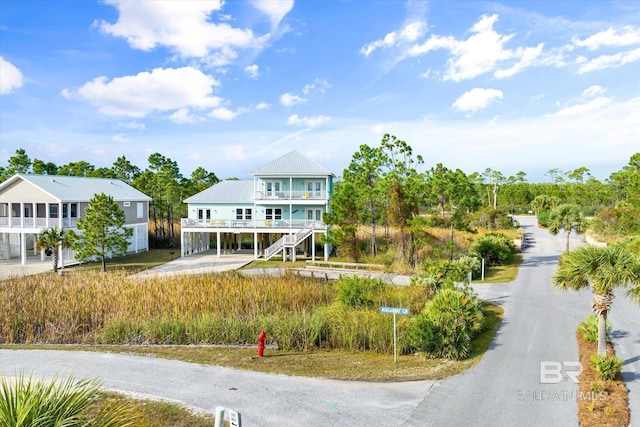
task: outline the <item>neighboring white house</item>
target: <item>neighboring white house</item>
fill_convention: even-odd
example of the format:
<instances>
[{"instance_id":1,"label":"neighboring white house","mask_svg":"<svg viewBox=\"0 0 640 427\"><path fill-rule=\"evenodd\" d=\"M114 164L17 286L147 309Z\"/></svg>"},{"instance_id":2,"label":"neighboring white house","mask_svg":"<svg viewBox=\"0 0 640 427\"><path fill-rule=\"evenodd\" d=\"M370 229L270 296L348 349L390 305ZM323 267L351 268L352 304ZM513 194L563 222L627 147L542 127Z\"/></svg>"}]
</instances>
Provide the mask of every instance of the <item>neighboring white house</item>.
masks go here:
<instances>
[{"instance_id":1,"label":"neighboring white house","mask_svg":"<svg viewBox=\"0 0 640 427\"><path fill-rule=\"evenodd\" d=\"M127 184L117 179L110 179L49 175L17 174L0 184L0 259L7 259L20 256L22 265L26 264L28 250L37 255L36 244L37 237L44 228L55 226L64 229L76 229L77 220L82 217L90 199L97 194L104 193L112 197L125 214L125 227L133 228L133 234L129 241L128 252L148 251L148 226L149 204L151 198ZM76 262L73 250L67 249L60 253L60 265ZM41 260L44 260L44 251L41 251Z\"/></svg>"},{"instance_id":2,"label":"neighboring white house","mask_svg":"<svg viewBox=\"0 0 640 427\"><path fill-rule=\"evenodd\" d=\"M326 234L327 227L322 220L322 214L328 211L334 176L330 171L297 151L293 151L252 172L253 180L231 180L223 181L185 200L188 205L188 218L183 219L181 228L182 256L209 249L214 235L217 254L242 249L243 238L253 250L254 258L262 256L268 259L281 252L284 260L288 252L294 261L297 251L302 251L315 260L318 235ZM329 245L323 245L324 258L328 259Z\"/></svg>"}]
</instances>

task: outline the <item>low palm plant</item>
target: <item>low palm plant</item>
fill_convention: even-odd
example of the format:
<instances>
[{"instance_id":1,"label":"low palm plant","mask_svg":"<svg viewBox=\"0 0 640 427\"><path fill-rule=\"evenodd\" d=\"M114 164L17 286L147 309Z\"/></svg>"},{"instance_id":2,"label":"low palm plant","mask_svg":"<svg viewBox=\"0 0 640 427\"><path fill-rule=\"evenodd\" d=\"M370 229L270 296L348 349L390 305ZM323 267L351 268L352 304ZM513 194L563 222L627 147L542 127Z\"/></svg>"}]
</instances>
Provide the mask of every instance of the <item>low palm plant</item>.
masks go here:
<instances>
[{"instance_id":1,"label":"low palm plant","mask_svg":"<svg viewBox=\"0 0 640 427\"><path fill-rule=\"evenodd\" d=\"M38 380L21 376L13 380L6 377L0 378L0 425L16 427L55 427L59 426L72 427L123 427L140 425L140 415L136 413L132 403L116 404L107 402L95 415L89 415L88 410L99 398L100 383L94 380L85 380L77 381L72 377L62 380L55 378L50 381Z\"/></svg>"},{"instance_id":2,"label":"low palm plant","mask_svg":"<svg viewBox=\"0 0 640 427\"><path fill-rule=\"evenodd\" d=\"M54 226L52 227L46 228L40 233L36 242L36 249L50 251L53 259L53 271L57 274L58 266L59 248L64 249L70 248L75 240L76 237L72 230L65 229L61 229Z\"/></svg>"}]
</instances>

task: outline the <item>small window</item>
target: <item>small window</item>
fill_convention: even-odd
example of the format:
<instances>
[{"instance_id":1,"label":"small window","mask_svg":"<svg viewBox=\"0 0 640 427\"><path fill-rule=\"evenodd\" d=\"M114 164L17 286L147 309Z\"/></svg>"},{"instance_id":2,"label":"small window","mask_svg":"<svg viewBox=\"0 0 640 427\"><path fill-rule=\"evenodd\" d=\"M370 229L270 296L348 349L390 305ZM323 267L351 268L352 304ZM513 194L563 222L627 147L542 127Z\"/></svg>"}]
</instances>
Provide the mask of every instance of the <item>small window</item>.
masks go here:
<instances>
[{"instance_id":1,"label":"small window","mask_svg":"<svg viewBox=\"0 0 640 427\"><path fill-rule=\"evenodd\" d=\"M282 218L282 209L280 208L275 208L275 211L274 220L281 220Z\"/></svg>"},{"instance_id":2,"label":"small window","mask_svg":"<svg viewBox=\"0 0 640 427\"><path fill-rule=\"evenodd\" d=\"M130 202L126 201L124 203L123 201L123 206L126 207L130 207Z\"/></svg>"},{"instance_id":3,"label":"small window","mask_svg":"<svg viewBox=\"0 0 640 427\"><path fill-rule=\"evenodd\" d=\"M71 214L71 218L77 218L78 216L78 205L74 203L70 205Z\"/></svg>"},{"instance_id":4,"label":"small window","mask_svg":"<svg viewBox=\"0 0 640 427\"><path fill-rule=\"evenodd\" d=\"M236 211L236 219L238 220L242 220L243 218L243 209L241 208L237 208Z\"/></svg>"},{"instance_id":5,"label":"small window","mask_svg":"<svg viewBox=\"0 0 640 427\"><path fill-rule=\"evenodd\" d=\"M252 219L252 209L248 208L246 209L245 210L245 219L249 220Z\"/></svg>"},{"instance_id":6,"label":"small window","mask_svg":"<svg viewBox=\"0 0 640 427\"><path fill-rule=\"evenodd\" d=\"M198 219L201 220L203 219L203 211L204 210L200 209L198 211Z\"/></svg>"},{"instance_id":7,"label":"small window","mask_svg":"<svg viewBox=\"0 0 640 427\"><path fill-rule=\"evenodd\" d=\"M211 211L212 210L208 209L206 211L206 220L210 220L211 218Z\"/></svg>"},{"instance_id":8,"label":"small window","mask_svg":"<svg viewBox=\"0 0 640 427\"><path fill-rule=\"evenodd\" d=\"M266 215L266 219L269 220L273 220L273 209L271 208L266 208L266 212L265 210Z\"/></svg>"},{"instance_id":9,"label":"small window","mask_svg":"<svg viewBox=\"0 0 640 427\"><path fill-rule=\"evenodd\" d=\"M144 204L141 202L137 202L136 206L137 208L137 218L143 218L144 214Z\"/></svg>"},{"instance_id":10,"label":"small window","mask_svg":"<svg viewBox=\"0 0 640 427\"><path fill-rule=\"evenodd\" d=\"M59 208L58 210L58 205L50 205L49 208L49 217L52 218L58 218L58 214Z\"/></svg>"}]
</instances>

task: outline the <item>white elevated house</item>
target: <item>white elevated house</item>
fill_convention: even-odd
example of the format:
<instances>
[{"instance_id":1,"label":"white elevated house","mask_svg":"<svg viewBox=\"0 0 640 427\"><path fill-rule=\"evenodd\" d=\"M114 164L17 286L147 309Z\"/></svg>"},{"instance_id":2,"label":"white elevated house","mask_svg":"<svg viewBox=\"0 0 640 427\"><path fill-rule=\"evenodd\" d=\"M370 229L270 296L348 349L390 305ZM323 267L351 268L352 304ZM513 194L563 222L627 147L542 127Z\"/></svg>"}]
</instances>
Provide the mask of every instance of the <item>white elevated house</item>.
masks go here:
<instances>
[{"instance_id":1,"label":"white elevated house","mask_svg":"<svg viewBox=\"0 0 640 427\"><path fill-rule=\"evenodd\" d=\"M51 175L17 174L0 184L0 259L7 259L20 256L22 265L26 264L28 251L33 251L34 256L38 254L35 243L42 230L48 227L77 230L77 220L82 217L90 199L97 194L104 193L112 197L124 212L126 218L124 227L133 228L133 234L129 241L128 252L148 251L148 226L149 204L151 198L120 180L110 179ZM59 255L61 265L76 262L73 250L65 249ZM44 251L40 251L41 260L44 261Z\"/></svg>"},{"instance_id":2,"label":"white elevated house","mask_svg":"<svg viewBox=\"0 0 640 427\"><path fill-rule=\"evenodd\" d=\"M253 249L254 259L263 256L266 260L280 253L285 260L288 253L293 261L299 251L316 260L316 244L320 243L319 235L327 234L327 227L322 220L322 214L328 211L334 176L332 172L297 151L293 151L253 171L253 180L231 180L223 181L185 200L188 205L188 218L183 218L181 226L181 256L209 249L215 243L218 258L222 252L227 253L244 249ZM330 248L326 243L323 247L323 258L327 260Z\"/></svg>"}]
</instances>

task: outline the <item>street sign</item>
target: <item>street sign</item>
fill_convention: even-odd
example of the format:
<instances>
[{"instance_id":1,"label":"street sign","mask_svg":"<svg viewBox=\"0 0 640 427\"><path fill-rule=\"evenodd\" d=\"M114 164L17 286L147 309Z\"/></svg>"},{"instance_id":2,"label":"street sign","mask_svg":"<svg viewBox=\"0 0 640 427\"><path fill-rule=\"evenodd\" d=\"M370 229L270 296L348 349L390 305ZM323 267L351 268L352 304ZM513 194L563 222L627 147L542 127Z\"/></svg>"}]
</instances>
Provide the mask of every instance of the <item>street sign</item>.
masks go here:
<instances>
[{"instance_id":1,"label":"street sign","mask_svg":"<svg viewBox=\"0 0 640 427\"><path fill-rule=\"evenodd\" d=\"M393 318L394 340L394 363L397 363L397 340L396 319L396 315L406 315L410 314L410 310L408 308L386 307L380 307L380 313L387 314L393 314Z\"/></svg>"},{"instance_id":2,"label":"street sign","mask_svg":"<svg viewBox=\"0 0 640 427\"><path fill-rule=\"evenodd\" d=\"M393 314L406 315L410 314L410 310L407 308L386 307L380 307L380 313Z\"/></svg>"}]
</instances>

